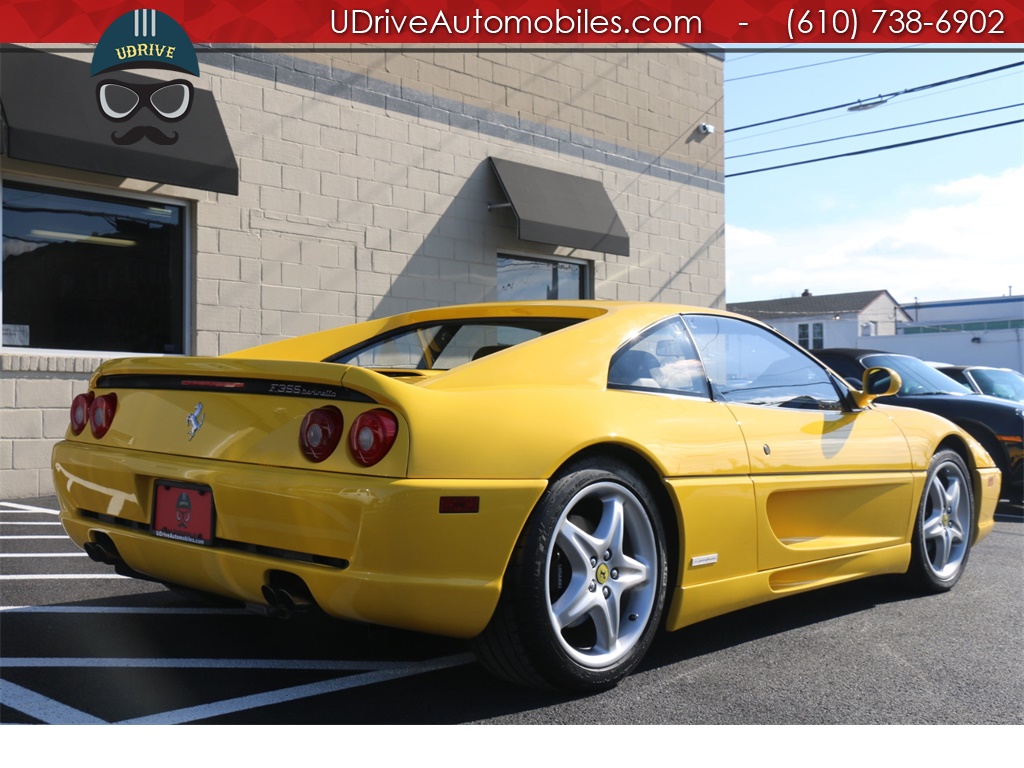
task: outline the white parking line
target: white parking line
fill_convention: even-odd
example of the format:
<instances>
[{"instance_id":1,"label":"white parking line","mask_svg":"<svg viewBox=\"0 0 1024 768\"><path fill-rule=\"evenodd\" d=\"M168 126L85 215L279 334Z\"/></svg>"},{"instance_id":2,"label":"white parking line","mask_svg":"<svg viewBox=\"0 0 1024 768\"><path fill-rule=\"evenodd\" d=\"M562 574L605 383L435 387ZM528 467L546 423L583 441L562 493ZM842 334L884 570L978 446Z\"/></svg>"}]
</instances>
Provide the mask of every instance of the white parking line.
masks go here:
<instances>
[{"instance_id":1,"label":"white parking line","mask_svg":"<svg viewBox=\"0 0 1024 768\"><path fill-rule=\"evenodd\" d=\"M469 654L458 655L398 666L346 677L256 694L122 721L117 724L163 725L180 724L311 697L398 679L470 663L473 657Z\"/></svg>"},{"instance_id":2,"label":"white parking line","mask_svg":"<svg viewBox=\"0 0 1024 768\"><path fill-rule=\"evenodd\" d=\"M63 553L0 553L0 558L44 558L67 557L89 557L85 552L65 552Z\"/></svg>"},{"instance_id":3,"label":"white parking line","mask_svg":"<svg viewBox=\"0 0 1024 768\"><path fill-rule=\"evenodd\" d=\"M474 660L471 654L460 654L421 662L375 662L303 660L150 659L4 659L4 667L138 667L236 669L287 669L365 671L359 674L209 703L121 721L117 724L171 725L185 723L374 684L467 664ZM0 680L0 703L49 724L102 724L106 721L14 684Z\"/></svg>"},{"instance_id":4,"label":"white parking line","mask_svg":"<svg viewBox=\"0 0 1024 768\"><path fill-rule=\"evenodd\" d=\"M0 540L41 540L45 539L52 540L59 540L70 541L69 537L65 535L47 535L41 534L39 535L0 535Z\"/></svg>"},{"instance_id":5,"label":"white parking line","mask_svg":"<svg viewBox=\"0 0 1024 768\"><path fill-rule=\"evenodd\" d=\"M404 669L410 666L411 662L306 659L240 659L218 658L128 658L56 657L3 657L4 668L119 668L174 669L229 669L357 671L361 672L392 668Z\"/></svg>"},{"instance_id":6,"label":"white parking line","mask_svg":"<svg viewBox=\"0 0 1024 768\"><path fill-rule=\"evenodd\" d=\"M50 580L77 580L100 579L126 579L131 577L122 576L118 574L104 573L96 574L36 574L0 575L0 581Z\"/></svg>"},{"instance_id":7,"label":"white parking line","mask_svg":"<svg viewBox=\"0 0 1024 768\"><path fill-rule=\"evenodd\" d=\"M60 511L51 509L32 506L19 504L11 502L0 502L0 508L6 508L8 510L0 509L1 512L12 510L31 512L39 512L57 515Z\"/></svg>"},{"instance_id":8,"label":"white parking line","mask_svg":"<svg viewBox=\"0 0 1024 768\"><path fill-rule=\"evenodd\" d=\"M0 525L21 526L54 526L59 527L63 525L59 522L23 521L18 522L10 521L0 520Z\"/></svg>"},{"instance_id":9,"label":"white parking line","mask_svg":"<svg viewBox=\"0 0 1024 768\"><path fill-rule=\"evenodd\" d=\"M59 725L87 725L106 724L106 721L89 714L68 706L30 690L4 680L0 680L0 703L48 724Z\"/></svg>"},{"instance_id":10,"label":"white parking line","mask_svg":"<svg viewBox=\"0 0 1024 768\"><path fill-rule=\"evenodd\" d=\"M35 605L31 606L0 606L0 612L27 613L96 614L116 614L187 615L244 615L257 616L244 608L168 607L91 606Z\"/></svg>"}]
</instances>

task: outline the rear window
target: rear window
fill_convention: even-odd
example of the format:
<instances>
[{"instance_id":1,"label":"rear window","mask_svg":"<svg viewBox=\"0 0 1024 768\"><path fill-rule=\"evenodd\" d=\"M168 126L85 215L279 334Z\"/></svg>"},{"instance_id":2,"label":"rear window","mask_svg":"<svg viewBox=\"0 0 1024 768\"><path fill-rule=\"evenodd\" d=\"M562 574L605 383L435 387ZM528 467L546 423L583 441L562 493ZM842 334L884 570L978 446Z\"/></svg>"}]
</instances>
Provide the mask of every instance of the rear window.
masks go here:
<instances>
[{"instance_id":1,"label":"rear window","mask_svg":"<svg viewBox=\"0 0 1024 768\"><path fill-rule=\"evenodd\" d=\"M410 326L389 332L337 353L324 361L370 368L422 370L447 370L580 322L580 318L514 318L510 319L476 319L454 320Z\"/></svg>"}]
</instances>

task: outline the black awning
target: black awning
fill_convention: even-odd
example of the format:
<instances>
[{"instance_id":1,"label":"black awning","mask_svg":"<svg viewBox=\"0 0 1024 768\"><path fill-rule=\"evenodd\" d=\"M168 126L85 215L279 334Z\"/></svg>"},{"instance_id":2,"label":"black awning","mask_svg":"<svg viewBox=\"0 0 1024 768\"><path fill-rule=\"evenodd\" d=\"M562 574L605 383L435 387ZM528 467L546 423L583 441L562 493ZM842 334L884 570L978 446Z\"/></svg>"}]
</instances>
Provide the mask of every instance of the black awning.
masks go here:
<instances>
[{"instance_id":1,"label":"black awning","mask_svg":"<svg viewBox=\"0 0 1024 768\"><path fill-rule=\"evenodd\" d=\"M238 194L238 166L214 98L209 91L194 89L192 106L184 118L176 122L162 122L145 108L124 122L112 122L104 117L97 103L97 83L105 78L101 75L91 79L87 62L21 47L5 46L0 55L0 98L6 131L1 148L9 158L230 194ZM178 133L178 141L163 146L145 138L131 145L117 145L110 136L123 134L137 125L151 125L167 135ZM110 76L122 82L144 85L159 82L133 73L117 72Z\"/></svg>"},{"instance_id":2,"label":"black awning","mask_svg":"<svg viewBox=\"0 0 1024 768\"><path fill-rule=\"evenodd\" d=\"M604 187L600 182L564 173L491 157L490 162L518 221L518 239L629 256L629 237Z\"/></svg>"}]
</instances>

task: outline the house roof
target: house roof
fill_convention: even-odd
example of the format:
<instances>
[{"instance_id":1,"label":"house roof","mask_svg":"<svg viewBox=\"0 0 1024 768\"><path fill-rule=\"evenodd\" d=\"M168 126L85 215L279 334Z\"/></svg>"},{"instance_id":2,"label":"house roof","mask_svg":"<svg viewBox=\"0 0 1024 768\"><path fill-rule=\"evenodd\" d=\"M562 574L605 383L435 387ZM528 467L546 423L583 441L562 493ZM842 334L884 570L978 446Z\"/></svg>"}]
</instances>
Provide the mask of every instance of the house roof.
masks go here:
<instances>
[{"instance_id":1,"label":"house roof","mask_svg":"<svg viewBox=\"0 0 1024 768\"><path fill-rule=\"evenodd\" d=\"M886 297L896 306L900 306L887 290L875 290L816 296L809 294L781 299L746 302L728 303L728 310L767 321L790 317L801 317L837 313L857 313L866 309L880 297Z\"/></svg>"}]
</instances>

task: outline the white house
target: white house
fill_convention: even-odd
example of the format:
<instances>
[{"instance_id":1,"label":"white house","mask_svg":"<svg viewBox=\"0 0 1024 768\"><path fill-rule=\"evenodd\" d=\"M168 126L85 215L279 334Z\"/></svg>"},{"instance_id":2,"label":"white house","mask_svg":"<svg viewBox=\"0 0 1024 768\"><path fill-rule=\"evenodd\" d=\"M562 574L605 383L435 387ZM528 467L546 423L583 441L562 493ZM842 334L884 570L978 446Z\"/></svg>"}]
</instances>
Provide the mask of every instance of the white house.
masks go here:
<instances>
[{"instance_id":1,"label":"white house","mask_svg":"<svg viewBox=\"0 0 1024 768\"><path fill-rule=\"evenodd\" d=\"M809 350L839 347L879 350L907 354L930 361L961 365L984 365L1024 370L1024 295L898 304L887 290L814 296L807 290L800 297L728 304L730 310L762 320Z\"/></svg>"},{"instance_id":2,"label":"white house","mask_svg":"<svg viewBox=\"0 0 1024 768\"><path fill-rule=\"evenodd\" d=\"M911 319L887 290L866 291L816 296L806 289L800 297L727 304L729 310L755 318L770 325L805 348L811 350L833 347L870 347L877 336L894 336L898 323L907 323ZM871 342L860 343L864 337L871 337Z\"/></svg>"}]
</instances>

